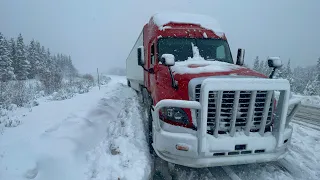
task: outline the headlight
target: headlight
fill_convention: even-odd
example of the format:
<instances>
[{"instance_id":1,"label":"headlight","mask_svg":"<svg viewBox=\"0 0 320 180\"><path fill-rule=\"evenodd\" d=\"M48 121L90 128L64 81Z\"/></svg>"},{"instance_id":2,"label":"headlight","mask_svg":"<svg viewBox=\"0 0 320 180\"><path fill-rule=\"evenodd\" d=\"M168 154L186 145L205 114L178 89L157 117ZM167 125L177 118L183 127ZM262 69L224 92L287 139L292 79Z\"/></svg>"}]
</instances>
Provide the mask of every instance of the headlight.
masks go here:
<instances>
[{"instance_id":1,"label":"headlight","mask_svg":"<svg viewBox=\"0 0 320 180\"><path fill-rule=\"evenodd\" d=\"M165 107L160 110L160 119L163 120L169 120L177 123L188 124L189 122L189 121L188 117L186 113L183 109L175 107Z\"/></svg>"}]
</instances>

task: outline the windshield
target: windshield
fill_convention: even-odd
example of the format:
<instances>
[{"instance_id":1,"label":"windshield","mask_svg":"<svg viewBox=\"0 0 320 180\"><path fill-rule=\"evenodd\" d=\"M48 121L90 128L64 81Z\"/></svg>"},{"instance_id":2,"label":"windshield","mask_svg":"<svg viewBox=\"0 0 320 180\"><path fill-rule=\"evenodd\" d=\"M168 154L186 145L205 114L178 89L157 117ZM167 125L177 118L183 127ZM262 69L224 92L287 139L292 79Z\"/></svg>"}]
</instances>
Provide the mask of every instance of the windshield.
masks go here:
<instances>
[{"instance_id":1,"label":"windshield","mask_svg":"<svg viewBox=\"0 0 320 180\"><path fill-rule=\"evenodd\" d=\"M173 54L175 57L175 61L184 61L193 56L192 45L193 44L198 47L200 54L204 59L212 61L217 60L215 61L220 61L229 63L233 63L232 57L230 51L227 41L220 39L206 39L186 38L162 38L158 40L158 54L160 58L163 54Z\"/></svg>"}]
</instances>

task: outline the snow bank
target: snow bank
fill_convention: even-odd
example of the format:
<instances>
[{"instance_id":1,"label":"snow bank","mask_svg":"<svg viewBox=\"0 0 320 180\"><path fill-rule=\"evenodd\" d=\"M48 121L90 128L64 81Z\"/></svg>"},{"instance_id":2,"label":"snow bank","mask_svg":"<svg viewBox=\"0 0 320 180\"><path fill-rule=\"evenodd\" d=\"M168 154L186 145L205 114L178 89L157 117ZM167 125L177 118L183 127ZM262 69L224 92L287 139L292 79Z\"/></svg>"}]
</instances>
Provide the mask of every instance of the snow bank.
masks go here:
<instances>
[{"instance_id":1,"label":"snow bank","mask_svg":"<svg viewBox=\"0 0 320 180\"><path fill-rule=\"evenodd\" d=\"M308 96L300 95L293 93L292 92L290 96L291 102L296 102L294 101L300 100L302 105L304 106L319 107L320 109L320 96ZM279 95L280 97L280 93L279 91L275 91L275 97L278 101Z\"/></svg>"},{"instance_id":2,"label":"snow bank","mask_svg":"<svg viewBox=\"0 0 320 180\"><path fill-rule=\"evenodd\" d=\"M98 179L118 179L116 178L130 180L148 179L151 172L149 153L143 129L143 123L140 115L138 99L134 91L126 87L119 86L123 89L118 89L111 98L105 99L102 103L108 106L100 110L111 112L112 109L115 110L112 116L107 119L108 125L106 129L107 133L103 141L102 141L92 150L88 152L88 157L92 171L92 176ZM104 109L110 106L114 108L106 110Z\"/></svg>"},{"instance_id":3,"label":"snow bank","mask_svg":"<svg viewBox=\"0 0 320 180\"><path fill-rule=\"evenodd\" d=\"M119 179L133 180L147 179L151 171L148 148L143 129L139 109L138 100L134 91L123 85L125 78L114 80L99 89L95 87L88 93L79 95L67 100L42 102L38 107L33 108L32 112L27 113L20 118L24 123L17 127L6 130L0 137L0 179L7 180L33 179L38 180L68 180L75 179L80 180L95 179Z\"/></svg>"},{"instance_id":4,"label":"snow bank","mask_svg":"<svg viewBox=\"0 0 320 180\"><path fill-rule=\"evenodd\" d=\"M218 72L229 71L239 69L243 67L232 64L218 61L212 61L206 60L202 57L200 56L199 49L195 46L192 44L193 53L193 57L189 57L188 59L184 61L176 62L174 66L171 67L172 70L174 74L196 74L201 73Z\"/></svg>"},{"instance_id":5,"label":"snow bank","mask_svg":"<svg viewBox=\"0 0 320 180\"><path fill-rule=\"evenodd\" d=\"M293 95L294 97L302 99L301 100L302 105L308 106L319 107L320 107L320 96L309 96L297 95Z\"/></svg>"},{"instance_id":6,"label":"snow bank","mask_svg":"<svg viewBox=\"0 0 320 180\"><path fill-rule=\"evenodd\" d=\"M198 14L181 13L175 12L167 12L165 13L158 13L153 16L153 22L158 26L160 30L163 30L165 25L171 22L174 23L194 24L200 25L200 26L209 30L211 30L221 37L224 34L218 21L215 19L209 16Z\"/></svg>"}]
</instances>

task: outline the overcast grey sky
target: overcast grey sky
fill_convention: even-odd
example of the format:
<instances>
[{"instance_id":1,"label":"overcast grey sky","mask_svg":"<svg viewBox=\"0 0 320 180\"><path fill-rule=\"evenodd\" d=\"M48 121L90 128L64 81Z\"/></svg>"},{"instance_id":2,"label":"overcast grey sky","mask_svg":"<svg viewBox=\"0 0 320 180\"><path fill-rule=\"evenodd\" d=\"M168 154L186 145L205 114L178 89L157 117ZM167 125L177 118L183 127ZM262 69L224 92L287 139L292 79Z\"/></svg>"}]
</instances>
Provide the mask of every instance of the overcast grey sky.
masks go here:
<instances>
[{"instance_id":1,"label":"overcast grey sky","mask_svg":"<svg viewBox=\"0 0 320 180\"><path fill-rule=\"evenodd\" d=\"M246 49L246 63L251 65L255 56L259 55L261 60L269 56L280 56L285 63L290 57L293 66L300 65L304 66L315 64L317 59L320 55L320 10L320 0L270 0L266 1L254 0L139 0L51 0L0 0L0 31L7 37L15 37L21 32L28 43L33 38L40 41L43 45L51 49L55 53L59 52L71 55L77 68L82 72L94 72L97 67L103 70L113 67L125 67L125 60L144 24L148 22L151 15L160 11L177 11L206 14L217 18L226 34L235 58L236 49L241 47Z\"/></svg>"}]
</instances>

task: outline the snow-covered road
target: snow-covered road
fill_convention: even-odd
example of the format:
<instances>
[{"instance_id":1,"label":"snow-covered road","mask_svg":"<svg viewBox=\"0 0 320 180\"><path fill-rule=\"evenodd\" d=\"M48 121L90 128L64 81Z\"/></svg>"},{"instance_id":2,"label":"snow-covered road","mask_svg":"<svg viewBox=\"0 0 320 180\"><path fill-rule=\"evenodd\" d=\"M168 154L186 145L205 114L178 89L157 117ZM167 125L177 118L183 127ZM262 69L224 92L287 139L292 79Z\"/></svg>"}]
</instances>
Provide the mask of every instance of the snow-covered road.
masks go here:
<instances>
[{"instance_id":1,"label":"snow-covered road","mask_svg":"<svg viewBox=\"0 0 320 180\"><path fill-rule=\"evenodd\" d=\"M80 180L140 180L149 179L153 163L148 151L144 128L142 108L137 95L134 91L125 85L126 81L125 77L113 76L111 81L100 89L94 88L89 93L78 95L69 100L40 102L40 106L34 108L23 116L17 115L22 123L17 127L5 129L0 137L0 180L23 180L27 179L44 180L69 180L73 179ZM159 173L164 173L164 177L172 176L176 179L190 180L197 179L233 179L254 180L259 179L263 180L276 179L286 180L297 179L320 179L320 130L304 125L311 120L315 125L320 118L318 109L304 107L292 124L294 128L292 143L289 155L283 160L278 162L233 166L197 169L188 168L180 166L171 166L157 158L154 164L162 166L154 171L156 179L160 178Z\"/></svg>"}]
</instances>

